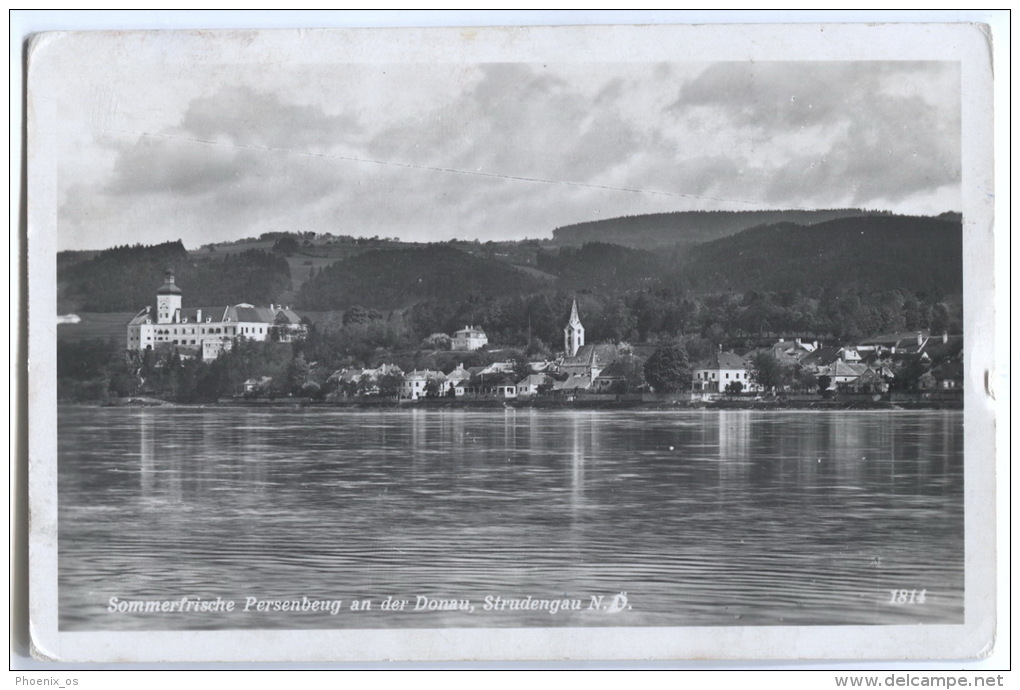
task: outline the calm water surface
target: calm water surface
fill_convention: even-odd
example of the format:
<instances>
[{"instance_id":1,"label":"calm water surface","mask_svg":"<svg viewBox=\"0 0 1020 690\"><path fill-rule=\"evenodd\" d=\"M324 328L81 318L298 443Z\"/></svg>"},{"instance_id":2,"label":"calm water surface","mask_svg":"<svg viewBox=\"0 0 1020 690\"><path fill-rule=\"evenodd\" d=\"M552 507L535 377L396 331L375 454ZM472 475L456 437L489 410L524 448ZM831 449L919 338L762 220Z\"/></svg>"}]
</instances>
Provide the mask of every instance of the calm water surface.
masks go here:
<instances>
[{"instance_id":1,"label":"calm water surface","mask_svg":"<svg viewBox=\"0 0 1020 690\"><path fill-rule=\"evenodd\" d=\"M446 410L361 411L218 408L133 409L62 407L59 414L59 555L60 625L63 630L512 626L960 623L963 619L963 420L961 411L838 412ZM235 611L139 613L108 611L111 596L123 601L214 600L235 601ZM485 598L583 601L582 610L484 610ZM262 601L342 601L336 611L243 611L250 597ZM418 599L467 601L475 610L413 610ZM898 589L925 591L924 603L889 604ZM381 610L385 598L408 601L403 611ZM354 600L372 602L369 610L350 610ZM589 608L598 595L605 606Z\"/></svg>"}]
</instances>

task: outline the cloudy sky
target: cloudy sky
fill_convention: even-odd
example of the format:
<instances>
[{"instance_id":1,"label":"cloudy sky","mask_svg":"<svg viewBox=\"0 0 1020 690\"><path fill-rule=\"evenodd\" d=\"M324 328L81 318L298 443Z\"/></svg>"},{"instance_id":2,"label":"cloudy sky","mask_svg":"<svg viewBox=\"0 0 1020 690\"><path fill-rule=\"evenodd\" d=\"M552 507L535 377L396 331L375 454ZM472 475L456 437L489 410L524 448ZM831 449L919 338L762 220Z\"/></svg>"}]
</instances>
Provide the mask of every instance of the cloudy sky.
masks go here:
<instances>
[{"instance_id":1,"label":"cloudy sky","mask_svg":"<svg viewBox=\"0 0 1020 690\"><path fill-rule=\"evenodd\" d=\"M960 69L954 62L657 62L317 63L285 59L254 64L149 60L142 65L124 56L104 56L103 69L74 71L59 95L58 235L60 249L102 248L117 244L182 239L187 247L284 230L428 240L548 237L556 226L614 216L694 209L820 208L852 206L931 214L960 209Z\"/></svg>"}]
</instances>

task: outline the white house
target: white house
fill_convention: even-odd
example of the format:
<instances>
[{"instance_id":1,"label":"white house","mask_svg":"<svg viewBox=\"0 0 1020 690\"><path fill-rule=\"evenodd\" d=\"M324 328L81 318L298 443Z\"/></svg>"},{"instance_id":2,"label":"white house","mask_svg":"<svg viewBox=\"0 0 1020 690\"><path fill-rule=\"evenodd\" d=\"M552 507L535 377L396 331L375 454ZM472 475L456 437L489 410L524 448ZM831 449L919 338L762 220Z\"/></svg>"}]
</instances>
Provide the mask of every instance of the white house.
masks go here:
<instances>
[{"instance_id":1,"label":"white house","mask_svg":"<svg viewBox=\"0 0 1020 690\"><path fill-rule=\"evenodd\" d=\"M693 388L695 392L716 393L724 393L727 385L735 381L741 382L743 391L757 391L762 389L750 380L745 361L742 357L732 352L717 351L711 358L698 364L693 371Z\"/></svg>"},{"instance_id":2,"label":"white house","mask_svg":"<svg viewBox=\"0 0 1020 690\"><path fill-rule=\"evenodd\" d=\"M127 326L127 349L137 351L176 347L184 356L200 356L206 361L216 359L223 351L231 349L234 339L241 337L259 341L274 340L285 343L304 336L306 329L299 316L287 307L276 305L257 307L245 303L229 306L186 308L182 307L183 291L176 283L173 271L169 268L165 274L165 282L157 291L155 314L150 306L140 311Z\"/></svg>"},{"instance_id":3,"label":"white house","mask_svg":"<svg viewBox=\"0 0 1020 690\"><path fill-rule=\"evenodd\" d=\"M479 349L488 343L488 338L483 330L472 326L464 326L466 328L456 331L451 342L451 349L455 351L470 351Z\"/></svg>"},{"instance_id":4,"label":"white house","mask_svg":"<svg viewBox=\"0 0 1020 690\"><path fill-rule=\"evenodd\" d=\"M400 396L402 399L417 400L426 396L426 386L430 380L435 380L438 385L437 392L441 395L446 391L446 376L440 371L427 370L415 370L405 375L402 384Z\"/></svg>"},{"instance_id":5,"label":"white house","mask_svg":"<svg viewBox=\"0 0 1020 690\"><path fill-rule=\"evenodd\" d=\"M532 374L524 378L516 384L516 397L529 397L537 394L541 386L552 383L552 378L546 374L539 373Z\"/></svg>"}]
</instances>

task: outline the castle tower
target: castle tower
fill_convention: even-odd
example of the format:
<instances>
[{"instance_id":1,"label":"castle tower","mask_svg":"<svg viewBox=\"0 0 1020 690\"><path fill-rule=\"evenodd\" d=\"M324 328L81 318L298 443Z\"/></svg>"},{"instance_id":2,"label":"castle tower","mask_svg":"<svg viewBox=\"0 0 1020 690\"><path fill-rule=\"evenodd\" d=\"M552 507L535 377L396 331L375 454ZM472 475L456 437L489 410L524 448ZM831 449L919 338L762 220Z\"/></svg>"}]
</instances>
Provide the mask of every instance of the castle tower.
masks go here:
<instances>
[{"instance_id":1,"label":"castle tower","mask_svg":"<svg viewBox=\"0 0 1020 690\"><path fill-rule=\"evenodd\" d=\"M578 349L584 345L584 329L579 319L576 301L574 299L569 320L567 325L564 329L564 349L567 357L572 357L577 353Z\"/></svg>"},{"instance_id":2,"label":"castle tower","mask_svg":"<svg viewBox=\"0 0 1020 690\"><path fill-rule=\"evenodd\" d=\"M174 273L172 268L167 268L165 275L165 282L157 291L157 323L164 324L173 322L182 305L182 291L175 283Z\"/></svg>"}]
</instances>

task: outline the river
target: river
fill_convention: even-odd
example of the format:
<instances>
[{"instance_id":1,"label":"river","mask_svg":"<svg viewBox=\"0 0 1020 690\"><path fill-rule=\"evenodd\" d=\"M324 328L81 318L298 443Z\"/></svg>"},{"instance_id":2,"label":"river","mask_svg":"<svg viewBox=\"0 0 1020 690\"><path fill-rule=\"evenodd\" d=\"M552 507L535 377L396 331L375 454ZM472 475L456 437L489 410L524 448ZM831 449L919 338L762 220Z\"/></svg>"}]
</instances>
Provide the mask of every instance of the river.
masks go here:
<instances>
[{"instance_id":1,"label":"river","mask_svg":"<svg viewBox=\"0 0 1020 690\"><path fill-rule=\"evenodd\" d=\"M750 411L350 410L228 407L105 408L62 406L59 411L59 623L62 631L287 628L818 625L963 622L963 415L960 411L760 412Z\"/></svg>"}]
</instances>

